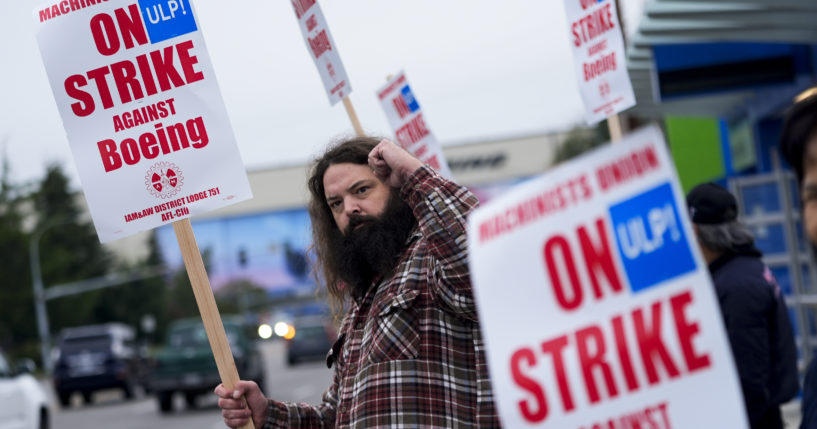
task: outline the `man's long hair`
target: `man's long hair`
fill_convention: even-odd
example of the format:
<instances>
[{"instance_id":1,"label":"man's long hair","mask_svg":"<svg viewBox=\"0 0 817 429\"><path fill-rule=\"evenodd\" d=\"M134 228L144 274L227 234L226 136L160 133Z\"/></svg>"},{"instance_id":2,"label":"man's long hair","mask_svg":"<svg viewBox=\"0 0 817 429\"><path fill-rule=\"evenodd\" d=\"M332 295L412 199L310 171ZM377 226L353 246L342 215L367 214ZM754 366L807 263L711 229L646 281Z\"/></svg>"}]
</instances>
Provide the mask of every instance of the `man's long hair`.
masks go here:
<instances>
[{"instance_id":1,"label":"man's long hair","mask_svg":"<svg viewBox=\"0 0 817 429\"><path fill-rule=\"evenodd\" d=\"M323 179L327 169L334 164L347 163L363 165L368 165L368 155L382 139L371 137L354 137L339 142L331 146L320 158L316 159L307 183L310 193L310 199L308 209L312 225L312 249L317 259L317 263L315 267L315 277L318 283L325 282L331 299L331 304L334 311L339 312L343 307L346 298L349 294L339 274L343 268L331 250L330 240L342 234L335 222L333 215L327 203Z\"/></svg>"}]
</instances>

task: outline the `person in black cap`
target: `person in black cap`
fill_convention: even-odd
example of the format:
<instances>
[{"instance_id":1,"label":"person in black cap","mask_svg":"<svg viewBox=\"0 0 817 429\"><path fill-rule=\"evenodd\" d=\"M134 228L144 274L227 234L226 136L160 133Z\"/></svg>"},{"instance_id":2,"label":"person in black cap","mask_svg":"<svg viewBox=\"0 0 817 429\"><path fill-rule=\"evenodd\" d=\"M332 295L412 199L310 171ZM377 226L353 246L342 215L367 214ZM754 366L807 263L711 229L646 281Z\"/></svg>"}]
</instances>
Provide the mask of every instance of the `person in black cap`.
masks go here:
<instances>
[{"instance_id":1,"label":"person in black cap","mask_svg":"<svg viewBox=\"0 0 817 429\"><path fill-rule=\"evenodd\" d=\"M693 188L687 196L687 203L699 246L710 270L738 373L751 428L784 428L779 405L793 398L798 393L797 353L790 322L780 289L768 267L761 261L762 253L755 247L752 233L737 220L737 204L733 194L715 183L704 183Z\"/></svg>"},{"instance_id":2,"label":"person in black cap","mask_svg":"<svg viewBox=\"0 0 817 429\"><path fill-rule=\"evenodd\" d=\"M780 149L784 158L794 171L796 176L801 195L803 214L803 223L808 237L813 246L817 245L817 95L813 95L796 103L790 107L786 114L780 141ZM803 385L801 429L817 429L817 365L813 359L807 369Z\"/></svg>"}]
</instances>

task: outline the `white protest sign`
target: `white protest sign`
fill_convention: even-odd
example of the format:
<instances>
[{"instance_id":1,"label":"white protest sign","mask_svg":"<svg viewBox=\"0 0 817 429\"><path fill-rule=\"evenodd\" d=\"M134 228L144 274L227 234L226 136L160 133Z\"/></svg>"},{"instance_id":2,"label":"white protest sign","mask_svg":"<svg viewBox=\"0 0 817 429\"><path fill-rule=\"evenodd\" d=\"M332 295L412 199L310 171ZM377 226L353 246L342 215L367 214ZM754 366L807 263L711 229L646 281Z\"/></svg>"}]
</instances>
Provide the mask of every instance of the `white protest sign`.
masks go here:
<instances>
[{"instance_id":1,"label":"white protest sign","mask_svg":"<svg viewBox=\"0 0 817 429\"><path fill-rule=\"evenodd\" d=\"M635 105L635 98L627 70L624 43L621 29L618 18L615 0L564 0L570 34L570 40L579 87L585 107L585 120L591 125Z\"/></svg>"},{"instance_id":2,"label":"white protest sign","mask_svg":"<svg viewBox=\"0 0 817 429\"><path fill-rule=\"evenodd\" d=\"M55 99L66 131L95 226L101 241L106 242L250 198L251 192L199 26L189 0L109 0L96 2L53 2L34 11L39 46Z\"/></svg>"},{"instance_id":3,"label":"white protest sign","mask_svg":"<svg viewBox=\"0 0 817 429\"><path fill-rule=\"evenodd\" d=\"M487 350L487 359L501 417L506 427L541 427L590 429L631 427L670 428L747 428L742 397L713 285L694 238L683 195L659 129L651 126L522 185L470 214L468 230L471 272Z\"/></svg>"},{"instance_id":4,"label":"white protest sign","mask_svg":"<svg viewBox=\"0 0 817 429\"><path fill-rule=\"evenodd\" d=\"M304 39L321 77L331 105L335 104L350 94L352 90L345 70L317 0L290 0L295 11Z\"/></svg>"},{"instance_id":5,"label":"white protest sign","mask_svg":"<svg viewBox=\"0 0 817 429\"><path fill-rule=\"evenodd\" d=\"M405 149L423 162L428 164L444 176L450 179L453 177L440 145L427 126L420 107L407 81L405 74L401 71L377 91L378 98L391 126L395 133L397 142Z\"/></svg>"}]
</instances>

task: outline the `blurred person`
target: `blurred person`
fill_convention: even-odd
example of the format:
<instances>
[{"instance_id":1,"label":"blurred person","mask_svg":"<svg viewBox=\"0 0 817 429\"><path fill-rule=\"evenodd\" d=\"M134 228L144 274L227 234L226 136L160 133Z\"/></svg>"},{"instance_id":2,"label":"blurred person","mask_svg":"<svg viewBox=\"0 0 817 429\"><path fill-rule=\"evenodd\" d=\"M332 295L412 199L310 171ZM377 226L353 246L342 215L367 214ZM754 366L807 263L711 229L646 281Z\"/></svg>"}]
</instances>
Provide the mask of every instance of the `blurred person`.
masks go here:
<instances>
[{"instance_id":1,"label":"blurred person","mask_svg":"<svg viewBox=\"0 0 817 429\"><path fill-rule=\"evenodd\" d=\"M241 427L251 416L256 428L289 427L361 427L384 426L428 427L499 427L467 264L466 216L479 204L477 198L465 188L447 180L391 141L359 136L334 145L314 163L308 185L311 196L309 210L313 228L313 244L318 260L318 268L332 298L348 307L339 329L339 337L327 356L327 365L334 368L333 382L325 392L321 404L286 403L266 398L256 383L241 380L231 392L221 384L215 390L225 423L230 427Z\"/></svg>"},{"instance_id":2,"label":"blurred person","mask_svg":"<svg viewBox=\"0 0 817 429\"><path fill-rule=\"evenodd\" d=\"M798 392L797 352L787 310L779 287L770 270L761 260L762 254L754 245L754 239L750 231L737 220L737 205L735 197L721 186L711 182L697 185L687 194L687 203L698 243L710 271L739 377L751 429L783 428L780 405L793 398Z\"/></svg>"},{"instance_id":3,"label":"blurred person","mask_svg":"<svg viewBox=\"0 0 817 429\"><path fill-rule=\"evenodd\" d=\"M781 134L780 148L784 158L794 170L801 193L802 204L806 234L812 244L817 244L817 191L817 95L813 95L793 105L787 112Z\"/></svg>"},{"instance_id":4,"label":"blurred person","mask_svg":"<svg viewBox=\"0 0 817 429\"><path fill-rule=\"evenodd\" d=\"M794 171L801 194L803 221L807 236L812 245L817 245L817 95L813 95L796 103L787 111L781 135L780 148L784 158ZM817 367L813 359L808 366L803 384L803 392L801 406L802 414L801 429L817 429Z\"/></svg>"}]
</instances>

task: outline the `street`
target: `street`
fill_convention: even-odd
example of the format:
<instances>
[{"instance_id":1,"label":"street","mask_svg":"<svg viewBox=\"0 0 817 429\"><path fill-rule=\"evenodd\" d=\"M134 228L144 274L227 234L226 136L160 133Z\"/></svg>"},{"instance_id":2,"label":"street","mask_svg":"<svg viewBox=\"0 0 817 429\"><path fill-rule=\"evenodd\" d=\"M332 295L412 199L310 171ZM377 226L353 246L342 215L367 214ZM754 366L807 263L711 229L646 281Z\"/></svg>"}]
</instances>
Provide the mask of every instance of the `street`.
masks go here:
<instances>
[{"instance_id":1,"label":"street","mask_svg":"<svg viewBox=\"0 0 817 429\"><path fill-rule=\"evenodd\" d=\"M219 429L224 427L216 401L215 395L200 398L197 408L192 410L187 408L182 397L177 395L174 405L175 412L163 415L159 413L158 406L153 396L141 394L135 400L125 401L120 391L107 391L95 393L93 404L89 406L83 405L79 395L74 395L72 408L62 410L57 402L49 385L44 382L43 384L51 398L52 422L52 429L80 429L102 427L109 429L142 429L147 428L186 429L190 428ZM324 363L319 361L304 363L289 368L285 362L286 353L284 343L279 341L267 341L262 343L261 350L266 364L267 384L263 390L268 397L286 401L317 403L325 389L330 383L331 371L326 368ZM784 418L787 427L798 427L800 418L800 405L798 399L785 404L782 408Z\"/></svg>"},{"instance_id":2,"label":"street","mask_svg":"<svg viewBox=\"0 0 817 429\"><path fill-rule=\"evenodd\" d=\"M125 401L119 391L107 391L95 393L93 404L88 406L82 404L79 395L74 395L72 408L61 409L54 397L49 385L45 385L51 398L53 418L52 429L82 429L94 427L103 427L113 429L139 429L148 428L185 429L193 427L207 429L225 428L221 418L215 395L200 398L197 408L191 410L185 406L183 398L179 395L175 398L175 412L163 415L159 413L158 406L153 396L141 394L135 400ZM285 363L285 345L279 341L265 341L261 348L266 365L267 385L263 389L267 396L286 401L318 403L325 388L330 384L331 371L320 361L304 363L289 368Z\"/></svg>"}]
</instances>

